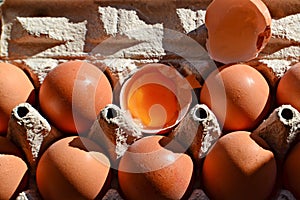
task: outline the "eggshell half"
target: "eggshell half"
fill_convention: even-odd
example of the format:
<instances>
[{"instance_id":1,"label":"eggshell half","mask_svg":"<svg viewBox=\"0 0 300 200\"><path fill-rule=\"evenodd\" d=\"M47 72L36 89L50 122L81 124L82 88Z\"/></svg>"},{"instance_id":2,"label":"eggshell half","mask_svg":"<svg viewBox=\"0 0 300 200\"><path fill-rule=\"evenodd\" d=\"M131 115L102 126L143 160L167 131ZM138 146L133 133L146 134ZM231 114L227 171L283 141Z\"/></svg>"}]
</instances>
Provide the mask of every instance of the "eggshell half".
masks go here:
<instances>
[{"instance_id":1,"label":"eggshell half","mask_svg":"<svg viewBox=\"0 0 300 200\"><path fill-rule=\"evenodd\" d=\"M152 134L161 133L165 133L173 127L177 125L183 118L187 112L191 103L192 99L192 89L188 81L175 69L173 67L162 64L155 63L145 65L141 68L128 79L122 86L120 93L120 107L125 110L126 110L132 115L129 108L129 101L132 94L140 88L148 84L155 84L159 86L163 87L173 94L177 102L176 104L178 108L178 113L173 123L169 123L165 128L164 126L152 127L146 126L139 122L142 120L133 117L134 121L139 125L141 125L141 130L145 133ZM169 113L167 108L157 103L148 110L148 115L157 115L155 120L157 120L156 124L159 124L163 123L167 117L163 117ZM168 95L156 90L151 91L140 95L146 101L152 98L155 102L155 98L160 98L164 100L167 105L170 102L167 107L171 105L174 99L169 99L167 98L173 95ZM140 100L136 101L135 105L131 105L132 109L138 110L142 107L149 105ZM163 121L163 122L157 121L159 120ZM174 108L170 108L174 110Z\"/></svg>"},{"instance_id":2,"label":"eggshell half","mask_svg":"<svg viewBox=\"0 0 300 200\"><path fill-rule=\"evenodd\" d=\"M257 56L259 52L263 49L268 42L271 36L271 17L267 6L260 0L215 0L208 6L205 18L205 23L208 30L208 37L206 46L210 56L215 60L225 64L245 61L249 61Z\"/></svg>"}]
</instances>

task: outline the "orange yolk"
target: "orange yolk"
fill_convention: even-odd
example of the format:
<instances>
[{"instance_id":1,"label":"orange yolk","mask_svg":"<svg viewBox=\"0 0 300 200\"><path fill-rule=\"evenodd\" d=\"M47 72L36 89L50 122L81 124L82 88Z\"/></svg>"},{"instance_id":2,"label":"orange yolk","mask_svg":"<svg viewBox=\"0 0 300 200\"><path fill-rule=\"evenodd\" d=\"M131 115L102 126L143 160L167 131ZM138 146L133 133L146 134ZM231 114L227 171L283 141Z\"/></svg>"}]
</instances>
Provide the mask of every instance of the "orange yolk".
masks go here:
<instances>
[{"instance_id":1,"label":"orange yolk","mask_svg":"<svg viewBox=\"0 0 300 200\"><path fill-rule=\"evenodd\" d=\"M176 96L172 91L165 87L161 85L153 83L149 83L151 84L146 84L142 86L135 90L129 98L128 104L128 108L131 113L133 117L140 120L144 126L151 128L164 128L168 126L173 125L176 121L178 117L180 106Z\"/></svg>"}]
</instances>

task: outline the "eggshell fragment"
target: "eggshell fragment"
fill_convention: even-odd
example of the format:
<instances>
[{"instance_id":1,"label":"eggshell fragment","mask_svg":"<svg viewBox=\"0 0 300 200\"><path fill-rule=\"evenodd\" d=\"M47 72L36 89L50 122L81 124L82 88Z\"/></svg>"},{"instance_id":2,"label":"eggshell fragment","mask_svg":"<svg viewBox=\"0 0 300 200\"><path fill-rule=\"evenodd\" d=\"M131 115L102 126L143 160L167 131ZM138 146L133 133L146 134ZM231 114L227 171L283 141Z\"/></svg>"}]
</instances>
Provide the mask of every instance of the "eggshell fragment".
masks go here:
<instances>
[{"instance_id":1,"label":"eggshell fragment","mask_svg":"<svg viewBox=\"0 0 300 200\"><path fill-rule=\"evenodd\" d=\"M277 171L275 158L273 153L261 146L252 139L249 132L241 131L234 132L229 133L218 140L215 145L205 158L202 171L204 188L210 199L247 199L251 200L256 199L269 199L275 184ZM268 146L262 139L260 142L264 146Z\"/></svg>"},{"instance_id":2,"label":"eggshell fragment","mask_svg":"<svg viewBox=\"0 0 300 200\"><path fill-rule=\"evenodd\" d=\"M250 130L256 127L266 115L270 105L270 90L267 82L260 73L249 65L241 64L224 66L221 70L217 70L210 74L206 80L200 94L200 102L206 104L215 114L220 122L220 125L227 131L246 130Z\"/></svg>"},{"instance_id":3,"label":"eggshell fragment","mask_svg":"<svg viewBox=\"0 0 300 200\"><path fill-rule=\"evenodd\" d=\"M17 147L6 138L0 136L0 181L0 199L10 199L14 197L20 192L25 189L27 184L28 178L27 170L28 168L21 153Z\"/></svg>"},{"instance_id":4,"label":"eggshell fragment","mask_svg":"<svg viewBox=\"0 0 300 200\"><path fill-rule=\"evenodd\" d=\"M271 17L268 9L264 3L260 0L215 0L208 6L205 18L205 23L208 30L208 38L206 46L210 56L215 60L226 64L235 62L248 61L256 57L258 54L265 46L268 42L271 36Z\"/></svg>"},{"instance_id":5,"label":"eggshell fragment","mask_svg":"<svg viewBox=\"0 0 300 200\"><path fill-rule=\"evenodd\" d=\"M175 141L170 142L170 139L163 136L154 135L152 136L145 137L132 144L121 159L118 172L118 179L122 192L126 199L181 199L188 190L192 178L193 170L193 164L191 158L187 155L183 153L184 149Z\"/></svg>"},{"instance_id":6,"label":"eggshell fragment","mask_svg":"<svg viewBox=\"0 0 300 200\"><path fill-rule=\"evenodd\" d=\"M280 80L278 86L276 96L278 105L288 104L292 105L295 108L299 111L300 111L300 63L297 63L288 70L283 76Z\"/></svg>"},{"instance_id":7,"label":"eggshell fragment","mask_svg":"<svg viewBox=\"0 0 300 200\"><path fill-rule=\"evenodd\" d=\"M38 188L44 200L51 199L90 199L101 198L107 190L107 185L109 181L110 164L102 149L92 141L86 138L73 136L75 137L70 137L64 138L56 142L47 149L42 156L37 166L36 179Z\"/></svg>"},{"instance_id":8,"label":"eggshell fragment","mask_svg":"<svg viewBox=\"0 0 300 200\"><path fill-rule=\"evenodd\" d=\"M39 95L40 105L43 112L53 125L64 132L73 133L85 133L91 126L101 109L105 107L107 104L112 103L112 88L107 78L102 71L93 65L82 61L69 61L59 65L48 73L44 81L41 86Z\"/></svg>"},{"instance_id":9,"label":"eggshell fragment","mask_svg":"<svg viewBox=\"0 0 300 200\"><path fill-rule=\"evenodd\" d=\"M27 101L30 96L30 94L34 91L34 87L30 80L22 70L16 66L11 64L5 63L0 63L0 123L0 134L5 135L7 130L8 124L9 119L13 108L19 104Z\"/></svg>"}]
</instances>

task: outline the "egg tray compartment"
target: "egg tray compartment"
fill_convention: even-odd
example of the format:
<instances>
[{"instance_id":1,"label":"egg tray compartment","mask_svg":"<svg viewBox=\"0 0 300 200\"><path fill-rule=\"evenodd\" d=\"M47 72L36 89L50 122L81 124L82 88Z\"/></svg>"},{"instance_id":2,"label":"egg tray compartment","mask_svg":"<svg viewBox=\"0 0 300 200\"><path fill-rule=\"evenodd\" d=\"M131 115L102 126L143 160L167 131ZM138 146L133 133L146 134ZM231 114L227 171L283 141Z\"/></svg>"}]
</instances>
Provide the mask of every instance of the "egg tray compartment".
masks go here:
<instances>
[{"instance_id":1,"label":"egg tray compartment","mask_svg":"<svg viewBox=\"0 0 300 200\"><path fill-rule=\"evenodd\" d=\"M126 46L122 46L125 50L122 55L115 55L111 58L107 53L100 57L95 50L98 44L104 41L111 36L107 32L104 14L108 11L129 17L133 24L140 26L151 24L162 21L170 28L182 32L195 40L204 47L207 34L205 27L193 17L180 17L179 22L173 19L178 19L178 12L201 18L201 14L206 8L210 1L197 2L192 0L179 2L171 1L164 3L157 1L100 1L94 0L87 1L75 0L70 6L70 1L40 1L28 0L24 1L18 0L7 0L1 7L2 12L1 53L2 60L19 66L29 75L37 89L47 73L58 64L70 60L78 59L85 60L102 68L108 67L107 74L111 79L112 84L118 91L118 81L122 82L133 70L144 64L158 61L173 65L185 76L193 74L201 82L201 77L191 64L176 55L162 53L158 47L151 45L153 41L147 41L150 45L140 49L126 50ZM17 199L40 199L35 183L34 175L36 160L40 155L51 143L60 138L65 137L54 127L49 125L36 109L29 105L25 104L20 107L27 107L15 110L9 123L8 137L15 143L20 146L27 156L28 164L31 168L31 177L28 190L21 193ZM257 58L248 63L255 67L265 76L274 92L278 80L290 65L299 61L298 49L300 41L294 35L299 35L296 30L293 35L290 30L286 29L287 34L281 33L279 28L272 37L271 41ZM275 23L275 27L288 24L297 28L297 18L300 14L298 1L272 1L264 0L270 10ZM39 22L48 21L55 25L59 23L65 25L54 27L58 30L66 29L65 36L46 34L34 30ZM115 174L111 188L103 199L122 199L118 192L118 184ZM196 181L190 199L208 199ZM292 199L287 191L283 191L277 199ZM165 10L170 7L170 13L167 17L161 10ZM116 33L112 31L112 35L124 34L118 29ZM125 23L122 18L118 18L117 23ZM205 74L209 74L209 69L205 68ZM283 20L281 24L274 20ZM64 9L67 5L72 9ZM125 11L132 9L134 13ZM82 30L74 34L70 34L75 31ZM180 42L174 38L174 43ZM296 20L290 20L293 16ZM72 40L79 43L71 43ZM29 138L35 139L29 142ZM179 9L185 7L189 9ZM158 16L158 20L153 16Z\"/></svg>"},{"instance_id":2,"label":"egg tray compartment","mask_svg":"<svg viewBox=\"0 0 300 200\"><path fill-rule=\"evenodd\" d=\"M25 153L30 170L29 189L21 193L17 199L41 199L36 186L35 177L36 165L40 156L47 147L52 143L65 136L47 122L40 114L37 110L27 103L22 103L13 110L9 125L7 137L21 148ZM213 143L218 139L221 130L213 113L204 105L197 104L191 110L175 130L168 136L183 143L189 145L189 153L194 159L195 169L200 168L202 158L204 157ZM266 140L270 145L271 149L277 149L274 153L279 164L282 164L287 151L294 142L299 139L300 128L298 128L300 123L300 113L291 106L285 105L274 110L272 114L253 132ZM108 157L110 157L113 167L117 167L118 160L116 155L121 152L116 151L116 145L118 141L118 136L115 130L122 129L130 137L137 137L132 133L136 132L129 126L131 122L117 106L113 105L109 105L101 111L98 118L95 122L90 131L88 137L102 146L109 150ZM111 187L103 199L123 199L118 191L117 175L116 171L112 169L113 173L113 178L111 183ZM193 191L188 199L209 199L201 189L199 182L195 181L193 185ZM274 195L274 199L293 199L293 196L286 190L282 190L277 187ZM185 134L187 130L196 133L196 136L192 135L189 137ZM194 172L196 176L194 180L200 180L199 175L200 170Z\"/></svg>"}]
</instances>

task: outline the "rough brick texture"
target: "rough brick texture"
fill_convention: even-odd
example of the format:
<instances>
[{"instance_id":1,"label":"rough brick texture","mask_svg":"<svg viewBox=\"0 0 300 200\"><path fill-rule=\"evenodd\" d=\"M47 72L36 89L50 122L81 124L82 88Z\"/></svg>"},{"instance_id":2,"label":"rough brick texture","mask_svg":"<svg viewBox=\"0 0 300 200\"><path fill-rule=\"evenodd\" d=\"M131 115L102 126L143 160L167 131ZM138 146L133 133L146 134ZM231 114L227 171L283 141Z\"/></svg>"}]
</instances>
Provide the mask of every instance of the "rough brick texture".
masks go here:
<instances>
[{"instance_id":1,"label":"rough brick texture","mask_svg":"<svg viewBox=\"0 0 300 200\"><path fill-rule=\"evenodd\" d=\"M114 85L121 81L136 68L145 63L162 61L173 64L183 70L186 74L195 73L199 80L213 63L205 52L205 43L207 36L207 32L204 21L205 11L211 0L117 0L6 0L1 6L1 23L0 54L1 62L11 62L30 71L35 81L41 83L48 72L59 64L68 60L79 59L88 61L104 69L108 67L108 72ZM300 0L263 0L269 8L272 18L272 38L266 47L253 62L264 63L277 77L281 77L288 68L295 63L300 61ZM190 199L207 199L202 190L195 190ZM116 190L112 189L104 199L121 199Z\"/></svg>"}]
</instances>

